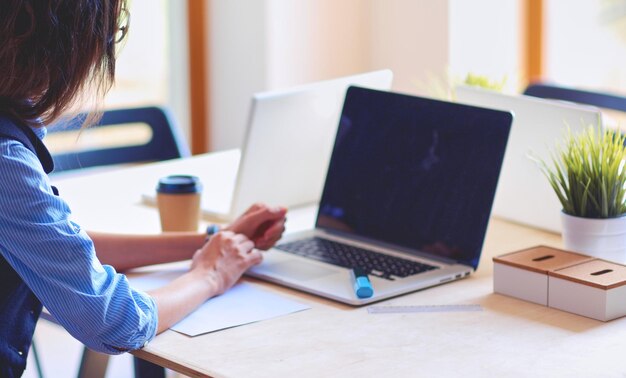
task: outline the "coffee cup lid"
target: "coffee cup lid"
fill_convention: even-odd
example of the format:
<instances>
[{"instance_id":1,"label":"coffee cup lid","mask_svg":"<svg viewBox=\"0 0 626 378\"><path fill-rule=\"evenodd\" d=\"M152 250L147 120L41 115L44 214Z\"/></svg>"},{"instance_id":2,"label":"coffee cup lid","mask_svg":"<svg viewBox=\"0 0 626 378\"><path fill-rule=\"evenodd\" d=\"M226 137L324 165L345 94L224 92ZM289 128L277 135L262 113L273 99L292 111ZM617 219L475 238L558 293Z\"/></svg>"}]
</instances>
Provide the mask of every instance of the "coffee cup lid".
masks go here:
<instances>
[{"instance_id":1,"label":"coffee cup lid","mask_svg":"<svg viewBox=\"0 0 626 378\"><path fill-rule=\"evenodd\" d=\"M157 192L162 193L178 194L187 193L196 193L202 191L202 185L198 177L189 175L171 175L162 178L158 181Z\"/></svg>"}]
</instances>

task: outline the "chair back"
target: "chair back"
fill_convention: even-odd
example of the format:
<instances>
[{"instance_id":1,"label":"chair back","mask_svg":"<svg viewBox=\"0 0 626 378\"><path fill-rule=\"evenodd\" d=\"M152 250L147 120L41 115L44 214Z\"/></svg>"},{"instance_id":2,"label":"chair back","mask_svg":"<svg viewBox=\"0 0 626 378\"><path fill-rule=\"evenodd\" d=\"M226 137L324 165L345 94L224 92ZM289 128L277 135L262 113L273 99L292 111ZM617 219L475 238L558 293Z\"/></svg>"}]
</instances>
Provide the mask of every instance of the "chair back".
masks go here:
<instances>
[{"instance_id":1,"label":"chair back","mask_svg":"<svg viewBox=\"0 0 626 378\"><path fill-rule=\"evenodd\" d=\"M555 99L591 105L601 108L609 109L626 112L626 97L613 94L590 91L563 87L542 83L533 83L528 86L524 92L525 95L549 99Z\"/></svg>"},{"instance_id":2,"label":"chair back","mask_svg":"<svg viewBox=\"0 0 626 378\"><path fill-rule=\"evenodd\" d=\"M75 118L58 122L48 128L48 134L46 141L50 148L55 166L54 172L59 172L91 167L166 160L183 157L190 156L190 151L182 136L165 110L158 107L143 107L105 111L100 121L95 125L85 129L81 129L87 114L81 114Z\"/></svg>"}]
</instances>

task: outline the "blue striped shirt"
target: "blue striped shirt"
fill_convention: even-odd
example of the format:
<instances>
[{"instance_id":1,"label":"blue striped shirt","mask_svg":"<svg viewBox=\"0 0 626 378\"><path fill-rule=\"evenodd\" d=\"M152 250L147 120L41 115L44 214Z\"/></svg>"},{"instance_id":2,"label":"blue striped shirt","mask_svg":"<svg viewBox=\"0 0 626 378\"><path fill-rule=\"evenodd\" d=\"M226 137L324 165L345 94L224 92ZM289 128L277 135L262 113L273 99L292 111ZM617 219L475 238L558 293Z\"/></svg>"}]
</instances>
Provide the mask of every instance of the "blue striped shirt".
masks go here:
<instances>
[{"instance_id":1,"label":"blue striped shirt","mask_svg":"<svg viewBox=\"0 0 626 378\"><path fill-rule=\"evenodd\" d=\"M85 231L71 220L71 211L63 199L53 194L50 183L35 154L17 141L0 138L0 253L17 272L47 309L67 331L91 349L104 353L113 354L140 348L155 336L157 325L157 312L156 303L148 294L131 289L127 279L123 274L119 274L110 266L101 264L96 256L93 243ZM45 128L34 130L41 139L45 136Z\"/></svg>"}]
</instances>

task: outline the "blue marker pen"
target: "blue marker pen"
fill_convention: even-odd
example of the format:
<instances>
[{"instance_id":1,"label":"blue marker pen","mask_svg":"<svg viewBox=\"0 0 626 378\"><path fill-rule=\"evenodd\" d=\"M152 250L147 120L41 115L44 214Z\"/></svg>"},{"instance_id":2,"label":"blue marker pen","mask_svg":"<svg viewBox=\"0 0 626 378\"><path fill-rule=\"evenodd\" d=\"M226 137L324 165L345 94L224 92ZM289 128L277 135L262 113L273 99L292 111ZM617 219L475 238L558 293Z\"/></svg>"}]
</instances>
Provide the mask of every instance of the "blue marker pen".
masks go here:
<instances>
[{"instance_id":1,"label":"blue marker pen","mask_svg":"<svg viewBox=\"0 0 626 378\"><path fill-rule=\"evenodd\" d=\"M354 267L351 272L354 282L354 287L355 293L358 298L370 298L373 294L373 288L369 279L366 271L362 268Z\"/></svg>"}]
</instances>

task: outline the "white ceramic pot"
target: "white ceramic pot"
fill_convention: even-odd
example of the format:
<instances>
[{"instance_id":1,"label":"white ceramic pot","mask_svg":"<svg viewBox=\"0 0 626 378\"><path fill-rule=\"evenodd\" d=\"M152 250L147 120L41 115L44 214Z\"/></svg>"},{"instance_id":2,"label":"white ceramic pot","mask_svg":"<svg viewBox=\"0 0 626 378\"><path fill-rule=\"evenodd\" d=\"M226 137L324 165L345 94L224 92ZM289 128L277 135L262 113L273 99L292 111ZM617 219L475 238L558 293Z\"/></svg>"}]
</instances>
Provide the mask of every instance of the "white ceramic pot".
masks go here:
<instances>
[{"instance_id":1,"label":"white ceramic pot","mask_svg":"<svg viewBox=\"0 0 626 378\"><path fill-rule=\"evenodd\" d=\"M563 227L562 234L565 249L578 252L599 258L615 262L622 264L626 264L626 216L614 218L601 219L576 217L561 212L561 218Z\"/></svg>"}]
</instances>

